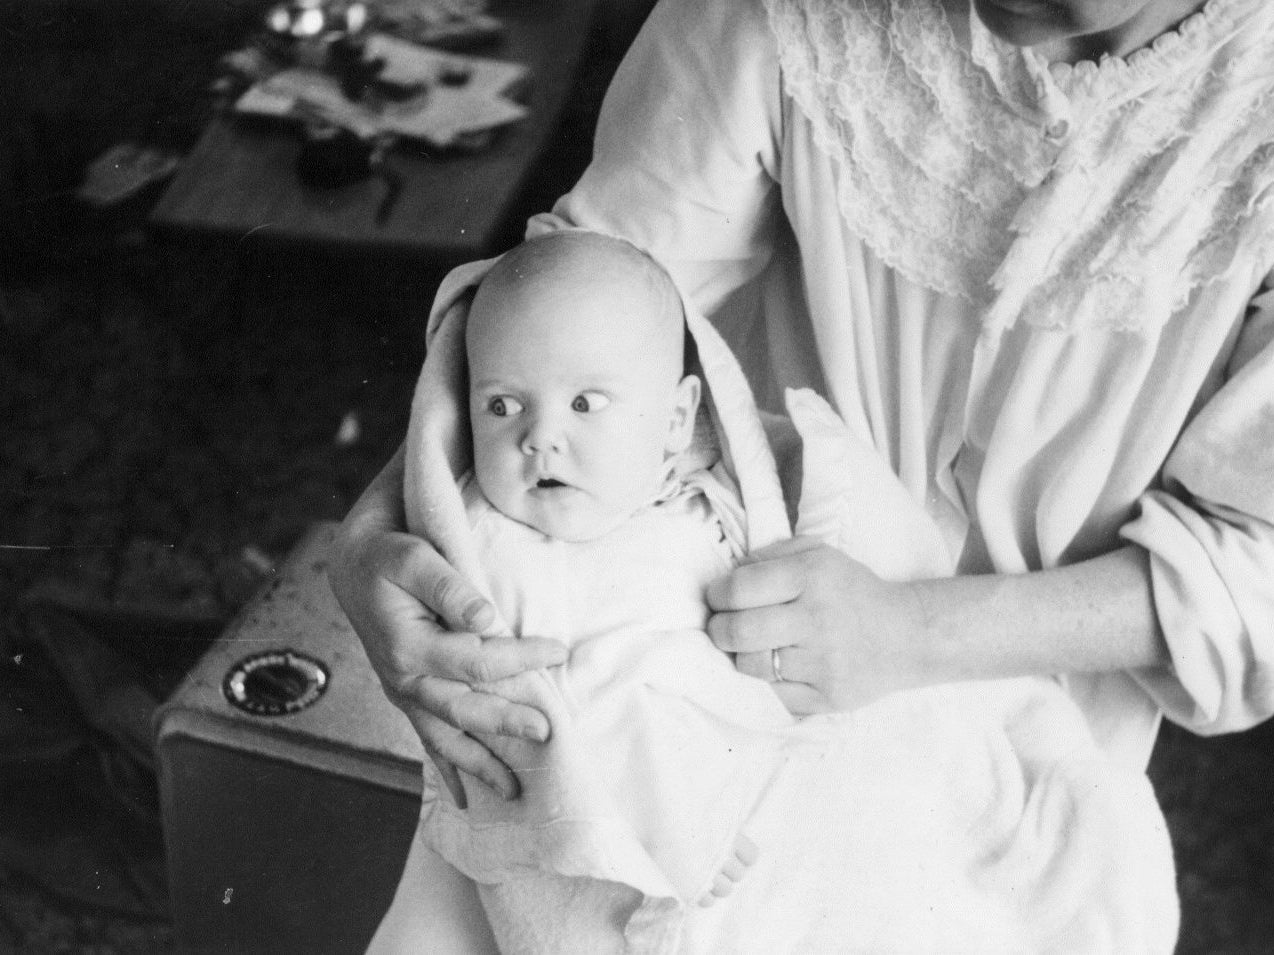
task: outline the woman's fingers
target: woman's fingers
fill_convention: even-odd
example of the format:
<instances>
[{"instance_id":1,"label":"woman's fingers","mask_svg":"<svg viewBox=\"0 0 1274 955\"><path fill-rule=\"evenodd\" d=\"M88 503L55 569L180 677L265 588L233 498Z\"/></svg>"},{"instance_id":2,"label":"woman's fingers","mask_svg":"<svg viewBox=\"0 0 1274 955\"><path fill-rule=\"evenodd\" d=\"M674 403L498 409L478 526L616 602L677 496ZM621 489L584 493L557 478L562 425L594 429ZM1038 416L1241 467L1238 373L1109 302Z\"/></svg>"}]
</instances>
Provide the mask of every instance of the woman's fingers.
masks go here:
<instances>
[{"instance_id":1,"label":"woman's fingers","mask_svg":"<svg viewBox=\"0 0 1274 955\"><path fill-rule=\"evenodd\" d=\"M708 606L715 612L748 610L769 605L787 603L797 598L801 593L803 584L798 567L788 558L778 558L770 560L739 565L725 576L710 583L706 591Z\"/></svg>"},{"instance_id":2,"label":"woman's fingers","mask_svg":"<svg viewBox=\"0 0 1274 955\"><path fill-rule=\"evenodd\" d=\"M773 663L773 649L737 654L735 663L740 672L769 682L772 688L789 711L798 717L830 711L831 707L825 695L816 687L825 676L826 664L816 654L801 647L786 646L777 649L780 656L779 667L783 679L777 681Z\"/></svg>"},{"instance_id":3,"label":"woman's fingers","mask_svg":"<svg viewBox=\"0 0 1274 955\"><path fill-rule=\"evenodd\" d=\"M783 683L816 685L825 674L825 662L813 652L799 646L788 646L780 648L737 654L735 660L736 669L745 674L773 683ZM775 674L774 655L777 651L779 658L779 673Z\"/></svg>"},{"instance_id":4,"label":"woman's fingers","mask_svg":"<svg viewBox=\"0 0 1274 955\"><path fill-rule=\"evenodd\" d=\"M466 799L459 775L461 770L477 779L507 799L515 799L520 790L516 777L510 769L477 740L425 712L417 710L408 713L411 721L421 739L427 754L438 769L444 783L458 806L465 809Z\"/></svg>"},{"instance_id":5,"label":"woman's fingers","mask_svg":"<svg viewBox=\"0 0 1274 955\"><path fill-rule=\"evenodd\" d=\"M707 630L714 643L724 651L743 654L765 651L775 647L784 647L804 640L809 636L806 616L797 604L788 603L713 614L708 620Z\"/></svg>"},{"instance_id":6,"label":"woman's fingers","mask_svg":"<svg viewBox=\"0 0 1274 955\"><path fill-rule=\"evenodd\" d=\"M430 610L449 630L482 633L496 621L495 611L477 589L451 567L444 557L422 540L406 535L394 535L401 550L395 563L395 571L385 576Z\"/></svg>"},{"instance_id":7,"label":"woman's fingers","mask_svg":"<svg viewBox=\"0 0 1274 955\"><path fill-rule=\"evenodd\" d=\"M787 603L799 597L804 588L803 555L821 546L818 542L808 538L793 538L760 549L744 557L741 563L726 576L715 581L707 587L707 601L714 611L747 610L768 605Z\"/></svg>"},{"instance_id":8,"label":"woman's fingers","mask_svg":"<svg viewBox=\"0 0 1274 955\"><path fill-rule=\"evenodd\" d=\"M444 758L431 747L426 747L427 756L434 764L444 785L451 796L455 805L461 809L467 809L467 798L460 775L459 771L455 765Z\"/></svg>"},{"instance_id":9,"label":"woman's fingers","mask_svg":"<svg viewBox=\"0 0 1274 955\"><path fill-rule=\"evenodd\" d=\"M744 556L741 560L742 564L761 562L820 549L825 546L819 539L811 537L798 536L782 540L758 549Z\"/></svg>"},{"instance_id":10,"label":"woman's fingers","mask_svg":"<svg viewBox=\"0 0 1274 955\"><path fill-rule=\"evenodd\" d=\"M558 641L534 637L523 638L481 637L471 633L451 633L426 616L411 611L420 606L402 591L397 591L381 605L390 611L381 620L378 632L365 627L359 636L379 632L377 637L365 636L363 642L387 692L400 706L413 701L446 719L446 714L438 709L438 695L424 692L431 678L453 683L461 693L476 685L491 684L525 672L564 664L570 655L566 646ZM504 724L522 726L532 719L537 726L546 724L538 713L527 707L516 707L504 720ZM483 718L480 726L460 728L497 732L491 720ZM394 609L395 598L406 603ZM531 738L539 738L539 730Z\"/></svg>"},{"instance_id":11,"label":"woman's fingers","mask_svg":"<svg viewBox=\"0 0 1274 955\"><path fill-rule=\"evenodd\" d=\"M547 717L536 708L512 701L502 696L473 689L466 684L434 677L424 677L418 681L417 698L427 711L463 732L517 737L538 742L545 742L550 734L550 725Z\"/></svg>"},{"instance_id":12,"label":"woman's fingers","mask_svg":"<svg viewBox=\"0 0 1274 955\"><path fill-rule=\"evenodd\" d=\"M539 710L486 693L473 693L471 687L500 681L524 672L564 664L568 657L567 648L559 642L540 638L483 638L471 632L451 632L438 622L423 603L426 598L463 606L472 597L493 614L486 602L425 543L402 533L381 534L371 563L381 572L366 585L345 589L347 610L389 697L407 713L419 707L461 731L510 735L540 741L550 732L548 720Z\"/></svg>"},{"instance_id":13,"label":"woman's fingers","mask_svg":"<svg viewBox=\"0 0 1274 955\"><path fill-rule=\"evenodd\" d=\"M796 716L805 716L829 712L831 707L824 695L812 687L802 683L781 683L773 685L774 691L789 712Z\"/></svg>"},{"instance_id":14,"label":"woman's fingers","mask_svg":"<svg viewBox=\"0 0 1274 955\"><path fill-rule=\"evenodd\" d=\"M428 642L423 659L423 671L440 678L471 684L493 683L529 670L539 669L565 664L569 655L567 647L558 641L541 638L479 637L470 633L453 633L439 629Z\"/></svg>"},{"instance_id":15,"label":"woman's fingers","mask_svg":"<svg viewBox=\"0 0 1274 955\"><path fill-rule=\"evenodd\" d=\"M902 586L886 583L841 552L813 541L796 539L760 550L709 591L709 601L715 611L707 624L709 635L717 646L736 655L736 667L771 684L792 712L801 714L854 709L891 690L915 684L918 655L913 635L924 628ZM776 680L773 652L777 648L781 680Z\"/></svg>"},{"instance_id":16,"label":"woman's fingers","mask_svg":"<svg viewBox=\"0 0 1274 955\"><path fill-rule=\"evenodd\" d=\"M402 532L401 496L403 457L401 448L350 510L337 536L328 570L333 591L359 637L389 699L408 716L451 794L463 805L464 797L459 774L462 770L510 798L518 793L518 782L511 770L482 743L468 733L516 736L543 741L551 731L548 719L539 709L473 687L507 679L528 671L564 663L567 649L555 641L487 639L474 635L490 628L497 616L487 602L425 541Z\"/></svg>"}]
</instances>

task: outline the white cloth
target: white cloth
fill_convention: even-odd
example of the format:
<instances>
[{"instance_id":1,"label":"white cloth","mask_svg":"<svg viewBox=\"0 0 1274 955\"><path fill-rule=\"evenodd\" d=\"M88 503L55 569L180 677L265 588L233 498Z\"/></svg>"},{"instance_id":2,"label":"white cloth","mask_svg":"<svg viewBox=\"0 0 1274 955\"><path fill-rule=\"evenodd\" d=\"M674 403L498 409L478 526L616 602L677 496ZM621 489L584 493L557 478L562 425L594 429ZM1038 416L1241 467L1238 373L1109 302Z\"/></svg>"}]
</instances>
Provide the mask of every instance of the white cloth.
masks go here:
<instances>
[{"instance_id":1,"label":"white cloth","mask_svg":"<svg viewBox=\"0 0 1274 955\"><path fill-rule=\"evenodd\" d=\"M652 13L607 94L590 169L550 215L531 221L531 234L567 222L627 236L663 262L734 344L765 406L778 409L779 385L812 385L870 443L942 529L962 573L1017 572L1066 564L1134 542L1150 552L1155 600L1173 664L1157 671L1069 677L1068 687L1104 748L1133 766L1145 766L1161 709L1198 732L1247 728L1274 712L1274 296L1262 283L1274 264L1274 5L1260 0L1212 0L1176 32L1125 59L1060 68L991 38L962 3L933 0L739 0L729 3L663 0Z\"/></svg>"}]
</instances>

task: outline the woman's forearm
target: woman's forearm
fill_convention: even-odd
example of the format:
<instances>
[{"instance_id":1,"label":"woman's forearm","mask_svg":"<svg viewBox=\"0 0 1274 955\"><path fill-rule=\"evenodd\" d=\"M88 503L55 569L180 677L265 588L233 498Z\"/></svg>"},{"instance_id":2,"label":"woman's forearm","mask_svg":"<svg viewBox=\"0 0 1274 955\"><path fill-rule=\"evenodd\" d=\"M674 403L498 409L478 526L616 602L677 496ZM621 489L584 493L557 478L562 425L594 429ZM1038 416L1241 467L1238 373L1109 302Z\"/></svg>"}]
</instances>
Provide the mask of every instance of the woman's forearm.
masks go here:
<instances>
[{"instance_id":1,"label":"woman's forearm","mask_svg":"<svg viewBox=\"0 0 1274 955\"><path fill-rule=\"evenodd\" d=\"M1147 554L1132 546L1068 567L1016 575L967 576L909 584L920 621L926 668L936 681L1020 675L1095 672L1151 667L1168 663L1168 650L1155 614Z\"/></svg>"},{"instance_id":2,"label":"woman's forearm","mask_svg":"<svg viewBox=\"0 0 1274 955\"><path fill-rule=\"evenodd\" d=\"M792 712L850 711L897 690L963 680L1124 670L1165 664L1169 658L1153 605L1146 552L1131 547L1063 569L1013 575L966 576L904 583L885 581L840 551L811 538L793 538L753 552L728 575L708 587L709 634L719 647L736 655L736 665L745 673L771 681ZM778 680L776 660L782 662L783 678Z\"/></svg>"},{"instance_id":3,"label":"woman's forearm","mask_svg":"<svg viewBox=\"0 0 1274 955\"><path fill-rule=\"evenodd\" d=\"M368 530L403 530L405 526L403 498L403 481L405 454L404 445L400 444L397 450L381 470L372 479L352 507L346 518L344 531L356 533Z\"/></svg>"}]
</instances>

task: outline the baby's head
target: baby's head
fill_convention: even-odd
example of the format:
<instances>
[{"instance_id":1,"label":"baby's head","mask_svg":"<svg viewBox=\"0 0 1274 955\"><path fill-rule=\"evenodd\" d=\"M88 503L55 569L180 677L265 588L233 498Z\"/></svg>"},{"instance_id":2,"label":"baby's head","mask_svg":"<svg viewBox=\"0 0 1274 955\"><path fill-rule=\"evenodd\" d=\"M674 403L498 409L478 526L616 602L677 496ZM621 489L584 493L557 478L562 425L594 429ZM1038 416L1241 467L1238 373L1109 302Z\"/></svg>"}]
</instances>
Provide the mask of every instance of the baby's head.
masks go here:
<instances>
[{"instance_id":1,"label":"baby's head","mask_svg":"<svg viewBox=\"0 0 1274 955\"><path fill-rule=\"evenodd\" d=\"M525 242L504 256L484 278L473 300L466 331L475 476L484 495L497 510L554 538L571 541L591 540L609 532L654 498L666 477L668 459L690 445L700 393L699 379L683 372L685 327L680 297L666 273L649 257L624 241L586 232L557 232Z\"/></svg>"}]
</instances>

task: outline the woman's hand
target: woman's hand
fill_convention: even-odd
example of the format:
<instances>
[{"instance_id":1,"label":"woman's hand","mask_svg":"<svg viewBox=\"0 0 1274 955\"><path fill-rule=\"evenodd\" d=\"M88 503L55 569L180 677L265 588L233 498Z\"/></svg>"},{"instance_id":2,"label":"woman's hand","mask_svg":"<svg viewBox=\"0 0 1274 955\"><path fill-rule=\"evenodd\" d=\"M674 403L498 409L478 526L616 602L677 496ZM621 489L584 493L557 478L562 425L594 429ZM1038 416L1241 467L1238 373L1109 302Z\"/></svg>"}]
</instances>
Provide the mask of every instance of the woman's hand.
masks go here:
<instances>
[{"instance_id":1,"label":"woman's hand","mask_svg":"<svg viewBox=\"0 0 1274 955\"><path fill-rule=\"evenodd\" d=\"M1170 656L1155 613L1147 554L1133 545L1066 567L1026 573L973 575L900 583L885 582L838 550L804 537L760 549L708 589L708 602L715 612L707 627L716 645L735 654L739 670L771 682L788 709L798 715L835 710L852 710L897 690L959 680L1141 669L1168 665Z\"/></svg>"},{"instance_id":2,"label":"woman's hand","mask_svg":"<svg viewBox=\"0 0 1274 955\"><path fill-rule=\"evenodd\" d=\"M710 636L721 649L737 654L736 665L741 672L769 681L788 709L796 715L855 709L893 691L930 682L925 673L922 608L906 584L886 583L838 550L808 538L796 538L766 547L748 556L729 575L709 586L707 597L714 614L707 625Z\"/></svg>"},{"instance_id":3,"label":"woman's hand","mask_svg":"<svg viewBox=\"0 0 1274 955\"><path fill-rule=\"evenodd\" d=\"M478 635L494 620L494 610L427 542L402 532L401 452L371 483L341 526L328 574L334 592L360 638L389 699L408 716L458 805L466 804L458 770L466 771L509 799L517 796L520 787L512 771L471 734L495 734L543 742L550 734L549 722L541 711L474 688L531 670L565 663L568 650L559 642L536 638L485 638Z\"/></svg>"}]
</instances>

